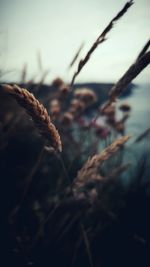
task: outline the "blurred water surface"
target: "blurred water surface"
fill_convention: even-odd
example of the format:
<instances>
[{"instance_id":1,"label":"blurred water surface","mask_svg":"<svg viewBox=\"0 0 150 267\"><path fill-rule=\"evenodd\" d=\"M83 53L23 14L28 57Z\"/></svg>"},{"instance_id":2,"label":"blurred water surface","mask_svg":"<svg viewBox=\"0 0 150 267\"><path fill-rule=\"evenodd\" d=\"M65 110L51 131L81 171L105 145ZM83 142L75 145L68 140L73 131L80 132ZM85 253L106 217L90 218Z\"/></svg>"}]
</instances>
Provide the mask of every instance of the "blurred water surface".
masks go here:
<instances>
[{"instance_id":1,"label":"blurred water surface","mask_svg":"<svg viewBox=\"0 0 150 267\"><path fill-rule=\"evenodd\" d=\"M127 123L128 131L132 133L132 134L136 136L141 133L145 130L150 127L150 84L146 84L148 85L138 85L137 87L133 88L132 93L131 95L126 97L125 99L121 99L121 102L127 101L131 106L132 108L131 116Z\"/></svg>"}]
</instances>

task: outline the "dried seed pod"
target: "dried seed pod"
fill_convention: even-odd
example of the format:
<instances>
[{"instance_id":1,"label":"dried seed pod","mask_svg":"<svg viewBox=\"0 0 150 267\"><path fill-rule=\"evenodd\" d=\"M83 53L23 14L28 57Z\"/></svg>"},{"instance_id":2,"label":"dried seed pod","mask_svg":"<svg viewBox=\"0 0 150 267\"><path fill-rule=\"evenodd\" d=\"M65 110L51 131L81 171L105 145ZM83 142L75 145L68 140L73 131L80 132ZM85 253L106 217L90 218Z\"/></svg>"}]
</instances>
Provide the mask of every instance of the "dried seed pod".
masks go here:
<instances>
[{"instance_id":1,"label":"dried seed pod","mask_svg":"<svg viewBox=\"0 0 150 267\"><path fill-rule=\"evenodd\" d=\"M110 116L114 116L116 111L116 108L114 104L111 104L111 105L107 107L104 111L101 112L102 115Z\"/></svg>"},{"instance_id":2,"label":"dried seed pod","mask_svg":"<svg viewBox=\"0 0 150 267\"><path fill-rule=\"evenodd\" d=\"M50 103L50 111L51 115L52 115L56 116L60 114L61 110L61 106L59 101L57 99L53 99Z\"/></svg>"},{"instance_id":3,"label":"dried seed pod","mask_svg":"<svg viewBox=\"0 0 150 267\"><path fill-rule=\"evenodd\" d=\"M83 111L84 113L85 107L85 103L78 99L73 99L71 102L70 108L69 111L70 112L76 117L82 114Z\"/></svg>"},{"instance_id":4,"label":"dried seed pod","mask_svg":"<svg viewBox=\"0 0 150 267\"><path fill-rule=\"evenodd\" d=\"M66 126L68 126L73 122L74 118L73 114L69 112L65 112L62 117L61 119L61 123Z\"/></svg>"},{"instance_id":5,"label":"dried seed pod","mask_svg":"<svg viewBox=\"0 0 150 267\"><path fill-rule=\"evenodd\" d=\"M102 139L106 139L110 134L110 130L109 129L105 127L99 126L98 128L97 126L96 132L95 130L96 135Z\"/></svg>"},{"instance_id":6,"label":"dried seed pod","mask_svg":"<svg viewBox=\"0 0 150 267\"><path fill-rule=\"evenodd\" d=\"M68 85L64 84L62 84L59 89L59 91L62 96L67 95L70 91L70 87Z\"/></svg>"},{"instance_id":7,"label":"dried seed pod","mask_svg":"<svg viewBox=\"0 0 150 267\"><path fill-rule=\"evenodd\" d=\"M117 131L118 132L121 134L124 134L125 130L125 126L123 122L120 122L116 124L115 127L115 128Z\"/></svg>"},{"instance_id":8,"label":"dried seed pod","mask_svg":"<svg viewBox=\"0 0 150 267\"><path fill-rule=\"evenodd\" d=\"M131 106L129 104L125 103L121 104L123 105L120 105L119 109L123 112L129 112L131 110Z\"/></svg>"},{"instance_id":9,"label":"dried seed pod","mask_svg":"<svg viewBox=\"0 0 150 267\"><path fill-rule=\"evenodd\" d=\"M38 129L42 136L46 138L50 143L52 147L59 151L62 151L62 145L61 141L60 136L53 123L52 123L50 118L46 109L34 96L34 95L25 89L21 88L20 87L16 85L12 86L8 85L4 85L3 87L5 90L7 92L13 96L19 104L21 106L22 106L31 117L34 122L37 129Z\"/></svg>"},{"instance_id":10,"label":"dried seed pod","mask_svg":"<svg viewBox=\"0 0 150 267\"><path fill-rule=\"evenodd\" d=\"M106 123L110 125L112 127L114 127L116 124L116 119L114 115L109 115L108 117L107 115L106 122Z\"/></svg>"},{"instance_id":11,"label":"dried seed pod","mask_svg":"<svg viewBox=\"0 0 150 267\"><path fill-rule=\"evenodd\" d=\"M52 81L52 85L59 88L61 86L64 84L64 81L60 78L59 77L57 78Z\"/></svg>"},{"instance_id":12,"label":"dried seed pod","mask_svg":"<svg viewBox=\"0 0 150 267\"><path fill-rule=\"evenodd\" d=\"M87 105L89 105L87 106L91 105L97 101L97 97L94 91L88 88L82 88L80 89L76 89L74 93L74 94L76 98L81 100L82 101Z\"/></svg>"},{"instance_id":13,"label":"dried seed pod","mask_svg":"<svg viewBox=\"0 0 150 267\"><path fill-rule=\"evenodd\" d=\"M75 110L78 106L80 102L78 99L74 98L73 98L70 104L71 106L71 108L75 108Z\"/></svg>"},{"instance_id":14,"label":"dried seed pod","mask_svg":"<svg viewBox=\"0 0 150 267\"><path fill-rule=\"evenodd\" d=\"M125 123L128 118L129 118L129 114L127 113L128 114L125 113L123 117L121 118L123 119L121 119L114 124L113 126L119 133L124 134L125 130Z\"/></svg>"}]
</instances>

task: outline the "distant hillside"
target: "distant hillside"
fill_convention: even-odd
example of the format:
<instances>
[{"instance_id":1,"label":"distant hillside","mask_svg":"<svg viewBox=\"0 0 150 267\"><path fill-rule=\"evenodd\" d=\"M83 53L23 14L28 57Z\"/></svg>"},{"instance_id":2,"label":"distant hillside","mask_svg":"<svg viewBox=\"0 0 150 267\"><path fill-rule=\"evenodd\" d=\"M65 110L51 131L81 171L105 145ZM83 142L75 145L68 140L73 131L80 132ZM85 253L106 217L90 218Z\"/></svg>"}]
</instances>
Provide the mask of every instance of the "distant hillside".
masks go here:
<instances>
[{"instance_id":1,"label":"distant hillside","mask_svg":"<svg viewBox=\"0 0 150 267\"><path fill-rule=\"evenodd\" d=\"M108 94L113 85L113 83L79 83L74 85L74 89L78 88L82 88L87 87L95 91L98 97L98 101L95 105L94 104L95 108L104 102L108 99ZM29 90L35 94L47 107L48 104L50 95L56 91L56 88L52 87L54 86L42 85L37 89L38 85L36 84L26 85L22 85L20 84L21 87L29 88ZM136 86L132 84L128 86L121 97L125 97L130 95L131 93L132 95L132 89L136 87ZM72 95L72 94L72 93L68 96L67 100L68 102ZM3 93L1 91L0 93L1 99L2 101L2 97ZM8 101L7 100L6 96L4 101Z\"/></svg>"},{"instance_id":2,"label":"distant hillside","mask_svg":"<svg viewBox=\"0 0 150 267\"><path fill-rule=\"evenodd\" d=\"M99 97L100 103L102 100L102 102L106 100L107 100L109 91L112 88L113 84L114 83L80 83L82 84L77 84L73 87L77 88L88 87L92 89L96 92ZM132 84L130 85L129 85L122 95L121 97L124 97L130 95L132 93L132 89L136 86Z\"/></svg>"},{"instance_id":3,"label":"distant hillside","mask_svg":"<svg viewBox=\"0 0 150 267\"><path fill-rule=\"evenodd\" d=\"M78 88L82 88L87 87L94 90L98 96L99 100L99 104L100 104L108 99L108 94L110 89L112 88L113 84L114 83L94 83L90 82L92 83L78 83L74 85L74 89ZM51 86L52 87L50 87L46 85L42 85L38 93L41 98L45 98L45 96L46 96L52 92L56 91L55 90L55 88ZM132 85L129 85L122 95L121 97L125 97L131 94L132 94L132 89L136 87L134 84L130 84ZM34 92L34 88L38 85L32 85L32 89Z\"/></svg>"}]
</instances>

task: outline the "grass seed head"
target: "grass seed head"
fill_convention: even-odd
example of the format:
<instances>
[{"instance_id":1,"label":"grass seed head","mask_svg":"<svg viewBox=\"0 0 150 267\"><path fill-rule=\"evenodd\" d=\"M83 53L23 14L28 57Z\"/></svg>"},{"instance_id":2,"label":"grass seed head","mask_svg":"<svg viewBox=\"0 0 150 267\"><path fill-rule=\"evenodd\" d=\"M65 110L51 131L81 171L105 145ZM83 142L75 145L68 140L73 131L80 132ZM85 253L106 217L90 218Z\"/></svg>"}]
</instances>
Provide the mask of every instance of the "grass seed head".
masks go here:
<instances>
[{"instance_id":1,"label":"grass seed head","mask_svg":"<svg viewBox=\"0 0 150 267\"><path fill-rule=\"evenodd\" d=\"M51 121L50 117L45 107L36 99L34 95L27 90L19 87L20 86L14 85L12 86L8 85L4 85L3 87L6 92L7 92L14 97L20 106L22 106L31 117L36 127L42 136L46 138L50 143L51 146L55 148L58 152L62 151L62 145L61 141L60 136L54 125Z\"/></svg>"}]
</instances>

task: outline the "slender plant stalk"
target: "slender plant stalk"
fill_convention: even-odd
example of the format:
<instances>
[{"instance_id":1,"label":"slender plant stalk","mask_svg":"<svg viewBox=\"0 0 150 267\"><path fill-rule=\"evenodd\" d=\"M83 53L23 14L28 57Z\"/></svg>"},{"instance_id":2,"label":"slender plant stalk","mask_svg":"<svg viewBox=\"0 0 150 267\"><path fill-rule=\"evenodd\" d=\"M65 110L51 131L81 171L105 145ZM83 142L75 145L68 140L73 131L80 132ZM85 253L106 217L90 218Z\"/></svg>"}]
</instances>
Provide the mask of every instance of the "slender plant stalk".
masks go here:
<instances>
[{"instance_id":1,"label":"slender plant stalk","mask_svg":"<svg viewBox=\"0 0 150 267\"><path fill-rule=\"evenodd\" d=\"M89 261L90 267L93 267L92 257L91 255L90 246L87 235L84 229L84 227L81 221L79 221L79 227L80 227L83 238L83 240L85 244L85 246L87 253ZM55 210L55 207L54 210L47 215L49 216L47 216L39 227L39 228L36 234L31 246L30 247L31 250L36 244L40 236L41 230L42 230L44 226L48 221L51 217L53 213L57 209L57 206ZM72 194L74 194L73 190L72 189L71 181L70 180L65 166L62 158L60 154L59 157L63 170L69 186L71 187Z\"/></svg>"},{"instance_id":2,"label":"slender plant stalk","mask_svg":"<svg viewBox=\"0 0 150 267\"><path fill-rule=\"evenodd\" d=\"M90 267L94 267L93 263L92 256L90 248L90 244L88 239L87 234L82 223L80 223L80 228L83 235L83 237L87 253L89 260Z\"/></svg>"},{"instance_id":3,"label":"slender plant stalk","mask_svg":"<svg viewBox=\"0 0 150 267\"><path fill-rule=\"evenodd\" d=\"M146 130L136 138L135 143L137 143L141 141L146 137L147 137L148 134L150 134L150 128L149 128Z\"/></svg>"},{"instance_id":4,"label":"slender plant stalk","mask_svg":"<svg viewBox=\"0 0 150 267\"><path fill-rule=\"evenodd\" d=\"M23 67L21 74L21 80L20 78L21 82L21 83L25 84L27 75L27 64L24 64Z\"/></svg>"},{"instance_id":5,"label":"slender plant stalk","mask_svg":"<svg viewBox=\"0 0 150 267\"><path fill-rule=\"evenodd\" d=\"M91 47L84 58L85 59L80 60L77 70L74 74L72 78L71 85L72 88L73 86L76 78L81 71L82 69L89 60L91 56L97 47L106 40L106 36L108 33L113 27L115 22L119 20L127 11L132 5L133 4L133 0L129 1L128 1L123 8L110 22L104 30L96 40Z\"/></svg>"},{"instance_id":6,"label":"slender plant stalk","mask_svg":"<svg viewBox=\"0 0 150 267\"><path fill-rule=\"evenodd\" d=\"M146 53L149 48L150 44L150 40L148 40L148 41L140 52L137 58L137 60L140 58Z\"/></svg>"},{"instance_id":7,"label":"slender plant stalk","mask_svg":"<svg viewBox=\"0 0 150 267\"><path fill-rule=\"evenodd\" d=\"M144 70L150 63L150 51L143 54L143 52L142 51L142 56L137 58L136 60L119 80L112 88L110 91L109 95L109 99L107 103L101 108L101 112L104 112L105 109L109 107L112 103L116 101L117 99L124 91L134 78L136 78L140 72Z\"/></svg>"},{"instance_id":8,"label":"slender plant stalk","mask_svg":"<svg viewBox=\"0 0 150 267\"><path fill-rule=\"evenodd\" d=\"M127 86L142 70L147 67L147 66L150 62L150 52L147 52L147 53L143 55L139 58L136 61L127 71L117 83L111 90L109 95L110 97L110 99L115 100L116 98L117 97L121 95L119 94L122 94L124 90Z\"/></svg>"},{"instance_id":9,"label":"slender plant stalk","mask_svg":"<svg viewBox=\"0 0 150 267\"><path fill-rule=\"evenodd\" d=\"M82 49L83 49L84 45L84 43L82 43L79 48L72 60L70 64L69 65L68 69L72 68L73 64L74 65L78 58Z\"/></svg>"}]
</instances>

